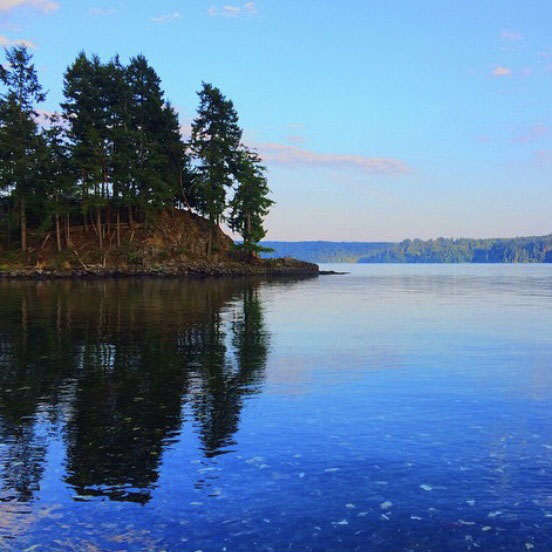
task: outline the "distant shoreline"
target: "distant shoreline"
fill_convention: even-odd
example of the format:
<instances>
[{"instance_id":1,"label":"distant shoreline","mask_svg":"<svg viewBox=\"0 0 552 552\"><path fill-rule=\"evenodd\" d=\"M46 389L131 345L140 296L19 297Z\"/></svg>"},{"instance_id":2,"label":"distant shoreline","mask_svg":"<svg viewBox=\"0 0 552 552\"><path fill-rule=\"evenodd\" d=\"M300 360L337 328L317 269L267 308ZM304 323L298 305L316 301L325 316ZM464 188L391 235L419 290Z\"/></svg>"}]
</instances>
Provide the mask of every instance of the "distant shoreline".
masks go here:
<instances>
[{"instance_id":1,"label":"distant shoreline","mask_svg":"<svg viewBox=\"0 0 552 552\"><path fill-rule=\"evenodd\" d=\"M382 264L390 263L407 264L440 264L447 263L456 264L461 263L482 264L527 263L552 263L552 234L544 236L537 236L510 238L482 239L460 238L456 239L442 238L431 240L405 240L401 242L352 242L306 241L289 242L281 241L262 241L261 245L272 249L275 253L263 255L266 258L288 256L302 259L309 262L324 263Z\"/></svg>"}]
</instances>

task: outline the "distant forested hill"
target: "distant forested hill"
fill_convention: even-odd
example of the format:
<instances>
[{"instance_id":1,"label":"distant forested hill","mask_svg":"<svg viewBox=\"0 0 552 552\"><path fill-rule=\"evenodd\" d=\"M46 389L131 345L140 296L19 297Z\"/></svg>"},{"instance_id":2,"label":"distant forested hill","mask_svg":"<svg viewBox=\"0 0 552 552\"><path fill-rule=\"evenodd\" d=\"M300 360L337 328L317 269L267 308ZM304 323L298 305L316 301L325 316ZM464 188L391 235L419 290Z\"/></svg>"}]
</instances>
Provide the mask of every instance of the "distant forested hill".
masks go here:
<instances>
[{"instance_id":1,"label":"distant forested hill","mask_svg":"<svg viewBox=\"0 0 552 552\"><path fill-rule=\"evenodd\" d=\"M276 252L264 255L268 257L288 256L319 263L345 262L356 263L530 263L552 263L552 234L546 236L499 239L450 239L440 238L433 240L405 240L399 243L367 242L262 242L263 246L273 248Z\"/></svg>"},{"instance_id":2,"label":"distant forested hill","mask_svg":"<svg viewBox=\"0 0 552 552\"><path fill-rule=\"evenodd\" d=\"M274 249L274 253L264 253L263 257L271 258L276 257L291 257L311 262L326 263L356 263L361 257L367 257L376 253L386 251L394 245L393 243L361 242L339 242L317 241L293 242L262 241L261 246Z\"/></svg>"}]
</instances>

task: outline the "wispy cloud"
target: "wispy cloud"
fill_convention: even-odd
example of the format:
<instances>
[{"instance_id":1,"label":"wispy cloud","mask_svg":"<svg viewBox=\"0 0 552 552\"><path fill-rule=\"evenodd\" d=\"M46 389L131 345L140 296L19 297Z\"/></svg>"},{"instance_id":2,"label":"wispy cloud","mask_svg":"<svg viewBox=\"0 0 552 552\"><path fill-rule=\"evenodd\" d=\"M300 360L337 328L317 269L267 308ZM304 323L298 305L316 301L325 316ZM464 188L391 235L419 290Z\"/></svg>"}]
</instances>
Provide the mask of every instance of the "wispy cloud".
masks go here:
<instances>
[{"instance_id":1,"label":"wispy cloud","mask_svg":"<svg viewBox=\"0 0 552 552\"><path fill-rule=\"evenodd\" d=\"M87 14L92 17L109 16L118 13L117 9L112 7L108 8L97 7L93 7L88 10Z\"/></svg>"},{"instance_id":2,"label":"wispy cloud","mask_svg":"<svg viewBox=\"0 0 552 552\"><path fill-rule=\"evenodd\" d=\"M513 139L513 143L522 143L520 144L531 143L537 141L548 135L552 129L550 127L544 124L537 124L530 127L520 134Z\"/></svg>"},{"instance_id":3,"label":"wispy cloud","mask_svg":"<svg viewBox=\"0 0 552 552\"><path fill-rule=\"evenodd\" d=\"M356 169L369 174L398 174L408 172L409 168L402 160L390 158L375 158L358 155L336 154L323 154L294 146L275 143L265 143L255 145L264 162L290 166L316 166L331 169Z\"/></svg>"},{"instance_id":4,"label":"wispy cloud","mask_svg":"<svg viewBox=\"0 0 552 552\"><path fill-rule=\"evenodd\" d=\"M501 31L500 36L504 41L513 42L517 42L522 41L524 37L522 33L515 31L505 29Z\"/></svg>"},{"instance_id":5,"label":"wispy cloud","mask_svg":"<svg viewBox=\"0 0 552 552\"><path fill-rule=\"evenodd\" d=\"M546 167L552 165L552 150L538 150L535 154L534 161L537 166Z\"/></svg>"},{"instance_id":6,"label":"wispy cloud","mask_svg":"<svg viewBox=\"0 0 552 552\"><path fill-rule=\"evenodd\" d=\"M255 2L251 1L241 5L236 5L226 4L221 7L211 6L208 10L208 15L213 16L221 16L233 18L237 17L244 14L254 15L258 14L258 9Z\"/></svg>"},{"instance_id":7,"label":"wispy cloud","mask_svg":"<svg viewBox=\"0 0 552 552\"><path fill-rule=\"evenodd\" d=\"M285 137L286 142L293 144L301 144L305 142L305 138L304 137L300 135L295 134L293 135L289 135Z\"/></svg>"},{"instance_id":8,"label":"wispy cloud","mask_svg":"<svg viewBox=\"0 0 552 552\"><path fill-rule=\"evenodd\" d=\"M497 77L502 77L511 76L513 71L509 68L504 66L496 66L492 72L492 76Z\"/></svg>"},{"instance_id":9,"label":"wispy cloud","mask_svg":"<svg viewBox=\"0 0 552 552\"><path fill-rule=\"evenodd\" d=\"M181 19L181 15L179 11L175 11L167 14L163 14L152 18L151 19L153 22L162 24L165 23L176 20Z\"/></svg>"},{"instance_id":10,"label":"wispy cloud","mask_svg":"<svg viewBox=\"0 0 552 552\"><path fill-rule=\"evenodd\" d=\"M54 11L59 8L59 3L52 0L0 0L0 12L4 11L8 11L20 7L30 7L46 13Z\"/></svg>"},{"instance_id":11,"label":"wispy cloud","mask_svg":"<svg viewBox=\"0 0 552 552\"><path fill-rule=\"evenodd\" d=\"M21 39L11 39L3 35L0 35L0 46L8 47L17 45L24 46L28 48L36 48L36 45L32 41Z\"/></svg>"},{"instance_id":12,"label":"wispy cloud","mask_svg":"<svg viewBox=\"0 0 552 552\"><path fill-rule=\"evenodd\" d=\"M24 28L20 25L16 24L12 22L4 22L0 23L0 29L2 29L11 32L21 32Z\"/></svg>"},{"instance_id":13,"label":"wispy cloud","mask_svg":"<svg viewBox=\"0 0 552 552\"><path fill-rule=\"evenodd\" d=\"M237 6L231 5L226 5L222 6L221 11L222 15L225 15L229 17L235 17L241 13L241 8Z\"/></svg>"},{"instance_id":14,"label":"wispy cloud","mask_svg":"<svg viewBox=\"0 0 552 552\"><path fill-rule=\"evenodd\" d=\"M476 136L476 138L477 142L484 144L488 144L492 142L493 141L492 137L488 134L483 134Z\"/></svg>"}]
</instances>

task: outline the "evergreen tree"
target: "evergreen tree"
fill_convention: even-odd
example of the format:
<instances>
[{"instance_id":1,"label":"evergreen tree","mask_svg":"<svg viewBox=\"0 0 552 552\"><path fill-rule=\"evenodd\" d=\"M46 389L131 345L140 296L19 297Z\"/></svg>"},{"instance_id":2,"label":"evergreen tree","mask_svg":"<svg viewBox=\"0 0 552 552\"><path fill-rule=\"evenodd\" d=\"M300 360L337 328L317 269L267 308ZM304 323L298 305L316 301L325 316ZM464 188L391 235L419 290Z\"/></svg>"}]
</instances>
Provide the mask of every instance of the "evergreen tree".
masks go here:
<instances>
[{"instance_id":1,"label":"evergreen tree","mask_svg":"<svg viewBox=\"0 0 552 552\"><path fill-rule=\"evenodd\" d=\"M213 230L220 221L226 208L226 189L232 186L233 179L239 159L239 149L242 133L238 125L238 116L231 101L226 99L219 89L203 82L202 90L198 93L200 100L198 115L192 125L191 149L196 158L196 187L198 194L200 212L207 216L210 222L210 229L208 242L207 255L211 257Z\"/></svg>"},{"instance_id":2,"label":"evergreen tree","mask_svg":"<svg viewBox=\"0 0 552 552\"><path fill-rule=\"evenodd\" d=\"M132 94L127 78L126 69L121 63L118 55L106 67L107 75L107 98L110 111L109 130L111 178L112 186L112 200L116 213L116 232L117 246L121 246L121 209L126 206L131 220L131 214L133 206L136 202L135 193L132 183L132 165L134 157L131 112Z\"/></svg>"},{"instance_id":3,"label":"evergreen tree","mask_svg":"<svg viewBox=\"0 0 552 552\"><path fill-rule=\"evenodd\" d=\"M21 248L27 250L27 223L39 232L54 225L58 253L62 248L62 230L65 225L65 244L70 245L71 211L81 208L85 232L92 226L97 236L100 250L104 249L104 239L117 236L117 245L121 246L121 214L126 208L130 228L135 220L149 222L152 215L166 209L183 206L207 216L209 220L207 255L211 256L214 230L231 207L230 225L244 237L244 248L253 253L259 250L258 242L264 235L263 220L271 203L264 170L257 155L241 146L241 131L233 104L216 87L203 83L198 114L193 123L190 144L183 144L176 110L165 100L159 77L143 55L133 57L125 67L117 56L104 65L96 55L88 57L82 51L65 72L62 118L56 115L50 119L48 127L39 132L34 105L45 100L29 55L22 45L6 51L7 65L0 67L0 81L7 89L0 97L0 206L8 244L13 217L17 206L21 225ZM227 194L234 185L234 198L228 203ZM114 216L116 221L116 233L110 232Z\"/></svg>"},{"instance_id":4,"label":"evergreen tree","mask_svg":"<svg viewBox=\"0 0 552 552\"><path fill-rule=\"evenodd\" d=\"M45 213L49 222L53 217L56 239L56 247L58 252L62 250L61 227L61 219L65 215L65 239L67 247L71 244L70 231L70 216L71 200L74 193L74 182L65 132L60 116L55 114L49 118L50 127L43 131L44 147L44 152L41 162L41 170L46 202Z\"/></svg>"},{"instance_id":5,"label":"evergreen tree","mask_svg":"<svg viewBox=\"0 0 552 552\"><path fill-rule=\"evenodd\" d=\"M12 195L19 207L20 217L21 251L27 251L27 206L33 198L39 170L37 161L40 142L36 121L35 105L45 100L45 96L39 83L34 65L31 63L32 57L25 46L15 46L5 51L7 67L0 72L0 79L6 90L0 97L0 189Z\"/></svg>"},{"instance_id":6,"label":"evergreen tree","mask_svg":"<svg viewBox=\"0 0 552 552\"><path fill-rule=\"evenodd\" d=\"M180 132L180 127L178 115L170 103L167 103L163 109L163 115L164 121L161 126L160 145L160 150L163 157L163 163L162 176L167 185L172 196L169 200L173 203L183 203L190 205L189 201L193 198L188 190L191 182L190 177L190 164Z\"/></svg>"},{"instance_id":7,"label":"evergreen tree","mask_svg":"<svg viewBox=\"0 0 552 552\"><path fill-rule=\"evenodd\" d=\"M106 204L109 192L109 120L110 116L107 91L107 83L109 75L97 56L92 56L90 61L82 51L75 61L67 70L64 77L64 94L67 101L61 105L69 128L68 133L71 143L71 153L74 166L79 176L78 182L80 186L85 227L87 226L87 213L92 208L96 215L95 230L98 237L99 247L103 249L102 207Z\"/></svg>"},{"instance_id":8,"label":"evergreen tree","mask_svg":"<svg viewBox=\"0 0 552 552\"><path fill-rule=\"evenodd\" d=\"M178 180L171 182L167 180L168 164L168 148L175 145L172 140L176 140L175 129L178 134L178 120L174 111L165 107L159 77L142 54L131 59L127 72L127 80L132 95L131 112L132 135L134 142L133 178L138 192L139 204L147 219L149 213L157 211L173 198Z\"/></svg>"},{"instance_id":9,"label":"evergreen tree","mask_svg":"<svg viewBox=\"0 0 552 552\"><path fill-rule=\"evenodd\" d=\"M265 174L266 170L257 154L242 147L236 173L237 187L230 203L231 212L229 220L231 229L238 232L243 238L242 248L252 256L264 249L257 244L267 235L263 225L264 218L268 213L270 207L274 202L267 196L270 192Z\"/></svg>"}]
</instances>

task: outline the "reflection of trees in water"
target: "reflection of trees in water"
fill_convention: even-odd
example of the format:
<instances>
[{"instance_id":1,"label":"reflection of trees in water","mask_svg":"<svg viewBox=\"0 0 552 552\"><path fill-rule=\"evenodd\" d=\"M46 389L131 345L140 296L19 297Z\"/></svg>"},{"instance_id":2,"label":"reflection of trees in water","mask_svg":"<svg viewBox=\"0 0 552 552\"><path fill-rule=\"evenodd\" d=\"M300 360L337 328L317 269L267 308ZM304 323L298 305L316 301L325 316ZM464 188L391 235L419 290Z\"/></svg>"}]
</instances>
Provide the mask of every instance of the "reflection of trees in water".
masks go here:
<instances>
[{"instance_id":1,"label":"reflection of trees in water","mask_svg":"<svg viewBox=\"0 0 552 552\"><path fill-rule=\"evenodd\" d=\"M243 280L213 281L137 281L67 282L0 284L0 419L2 500L29 500L38 489L47 448L46 432L53 424L64 429L67 481L79 495L101 495L120 500L147 501L158 477L160 459L165 446L177 438L182 424L182 406L189 400L198 424L205 456L215 456L233 442L245 397L255 392L262 383L269 342L257 284Z\"/></svg>"},{"instance_id":2,"label":"reflection of trees in water","mask_svg":"<svg viewBox=\"0 0 552 552\"><path fill-rule=\"evenodd\" d=\"M225 324L220 312L213 313L213 322L205 326L205 331L198 341L198 346L195 352L199 378L201 383L201 392L194 394L194 407L195 415L202 428L201 435L205 455L211 457L221 454L227 446L233 444L233 435L237 430L244 397L255 392L255 384L259 385L263 379L268 347L268 335L264 328L261 305L257 290L253 288L245 288L240 295L241 307L233 312L233 321ZM227 331L232 333L230 352L227 343Z\"/></svg>"},{"instance_id":3,"label":"reflection of trees in water","mask_svg":"<svg viewBox=\"0 0 552 552\"><path fill-rule=\"evenodd\" d=\"M38 490L47 448L47 440L39 420L49 419L54 422L59 414L63 387L62 383L70 372L71 343L69 337L61 332L59 302L50 300L46 309L41 300L41 287L32 288L25 287L0 291L2 310L0 318L0 441L2 445L0 451L2 490L0 500L13 500L26 501ZM44 403L40 399L48 396L48 401Z\"/></svg>"}]
</instances>

